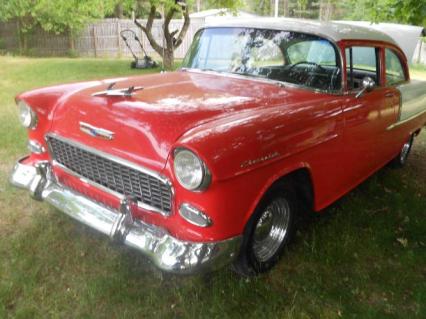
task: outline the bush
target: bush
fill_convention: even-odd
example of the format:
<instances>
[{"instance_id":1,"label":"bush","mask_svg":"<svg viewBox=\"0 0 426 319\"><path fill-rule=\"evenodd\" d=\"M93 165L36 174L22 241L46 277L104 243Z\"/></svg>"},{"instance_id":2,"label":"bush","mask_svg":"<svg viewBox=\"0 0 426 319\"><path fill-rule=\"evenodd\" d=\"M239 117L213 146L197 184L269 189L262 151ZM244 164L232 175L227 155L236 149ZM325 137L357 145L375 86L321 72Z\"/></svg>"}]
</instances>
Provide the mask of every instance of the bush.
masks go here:
<instances>
[{"instance_id":1,"label":"bush","mask_svg":"<svg viewBox=\"0 0 426 319\"><path fill-rule=\"evenodd\" d=\"M79 56L79 54L77 50L69 49L71 50L68 50L66 55L68 56L66 57L73 58L78 58Z\"/></svg>"}]
</instances>

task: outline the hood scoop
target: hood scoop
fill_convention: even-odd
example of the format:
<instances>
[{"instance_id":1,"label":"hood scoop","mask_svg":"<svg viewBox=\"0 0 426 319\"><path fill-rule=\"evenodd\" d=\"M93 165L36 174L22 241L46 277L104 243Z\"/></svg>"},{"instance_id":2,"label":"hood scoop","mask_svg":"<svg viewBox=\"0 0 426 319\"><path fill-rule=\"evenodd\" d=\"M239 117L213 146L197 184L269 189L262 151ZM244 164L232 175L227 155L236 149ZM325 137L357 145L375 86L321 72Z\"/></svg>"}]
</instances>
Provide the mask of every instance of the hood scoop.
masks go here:
<instances>
[{"instance_id":1,"label":"hood scoop","mask_svg":"<svg viewBox=\"0 0 426 319\"><path fill-rule=\"evenodd\" d=\"M116 82L113 82L108 86L106 90L93 93L92 96L108 96L129 97L134 96L135 92L140 91L144 89L144 87L140 86L131 86L127 88L118 89L114 89Z\"/></svg>"}]
</instances>

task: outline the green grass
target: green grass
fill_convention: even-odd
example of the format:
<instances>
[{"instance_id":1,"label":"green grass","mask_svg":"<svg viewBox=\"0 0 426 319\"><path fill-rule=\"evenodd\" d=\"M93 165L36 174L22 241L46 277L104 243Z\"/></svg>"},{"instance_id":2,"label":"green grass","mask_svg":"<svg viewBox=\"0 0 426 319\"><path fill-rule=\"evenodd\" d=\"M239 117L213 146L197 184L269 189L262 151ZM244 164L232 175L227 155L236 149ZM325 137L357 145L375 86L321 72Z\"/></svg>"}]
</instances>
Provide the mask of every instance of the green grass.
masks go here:
<instances>
[{"instance_id":1,"label":"green grass","mask_svg":"<svg viewBox=\"0 0 426 319\"><path fill-rule=\"evenodd\" d=\"M408 166L405 170L383 169L344 198L325 211L322 216L313 218L298 232L295 242L275 269L269 273L249 280L236 277L228 268L213 274L188 277L180 277L160 273L142 256L131 250L109 244L106 238L77 223L45 204L30 200L27 194L8 185L7 177L15 159L26 152L25 131L18 126L13 98L17 92L49 84L141 73L130 70L125 60L57 59L0 58L0 318L67 318L72 317L95 318L331 318L426 318L426 134L419 135Z\"/></svg>"},{"instance_id":2,"label":"green grass","mask_svg":"<svg viewBox=\"0 0 426 319\"><path fill-rule=\"evenodd\" d=\"M422 64L415 64L410 67L411 77L412 78L414 79L426 81L426 65Z\"/></svg>"}]
</instances>

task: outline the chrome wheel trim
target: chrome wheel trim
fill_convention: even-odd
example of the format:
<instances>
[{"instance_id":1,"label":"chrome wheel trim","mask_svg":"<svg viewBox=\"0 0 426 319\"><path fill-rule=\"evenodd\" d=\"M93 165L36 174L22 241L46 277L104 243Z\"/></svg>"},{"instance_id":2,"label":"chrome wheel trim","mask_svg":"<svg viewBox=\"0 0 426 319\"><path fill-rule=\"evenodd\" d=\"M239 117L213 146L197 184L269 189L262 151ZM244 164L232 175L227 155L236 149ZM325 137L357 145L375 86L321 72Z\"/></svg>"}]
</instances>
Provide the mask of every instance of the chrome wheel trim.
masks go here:
<instances>
[{"instance_id":1,"label":"chrome wheel trim","mask_svg":"<svg viewBox=\"0 0 426 319\"><path fill-rule=\"evenodd\" d=\"M413 140L411 136L410 138L403 146L400 155L400 160L401 164L403 164L405 163L407 159L412 145L412 142Z\"/></svg>"},{"instance_id":2,"label":"chrome wheel trim","mask_svg":"<svg viewBox=\"0 0 426 319\"><path fill-rule=\"evenodd\" d=\"M290 223L290 206L287 200L283 198L277 198L268 205L262 213L255 227L253 239L253 252L257 260L264 263L274 256L281 246L285 239L288 232L288 228Z\"/></svg>"}]
</instances>

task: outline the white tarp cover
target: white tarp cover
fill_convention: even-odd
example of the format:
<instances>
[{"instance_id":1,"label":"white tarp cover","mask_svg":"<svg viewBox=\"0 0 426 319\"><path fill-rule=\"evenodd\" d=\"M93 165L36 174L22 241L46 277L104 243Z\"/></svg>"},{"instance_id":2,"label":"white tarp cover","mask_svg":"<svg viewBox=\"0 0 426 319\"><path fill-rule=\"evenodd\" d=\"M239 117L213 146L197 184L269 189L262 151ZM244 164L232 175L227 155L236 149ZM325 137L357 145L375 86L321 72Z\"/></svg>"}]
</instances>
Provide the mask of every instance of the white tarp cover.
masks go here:
<instances>
[{"instance_id":1,"label":"white tarp cover","mask_svg":"<svg viewBox=\"0 0 426 319\"><path fill-rule=\"evenodd\" d=\"M336 21L334 22L350 24L372 28L387 34L388 36L392 37L404 52L410 64L411 60L412 61L420 36L424 35L425 30L423 27L390 23L380 23L374 24L370 22L362 21Z\"/></svg>"}]
</instances>

